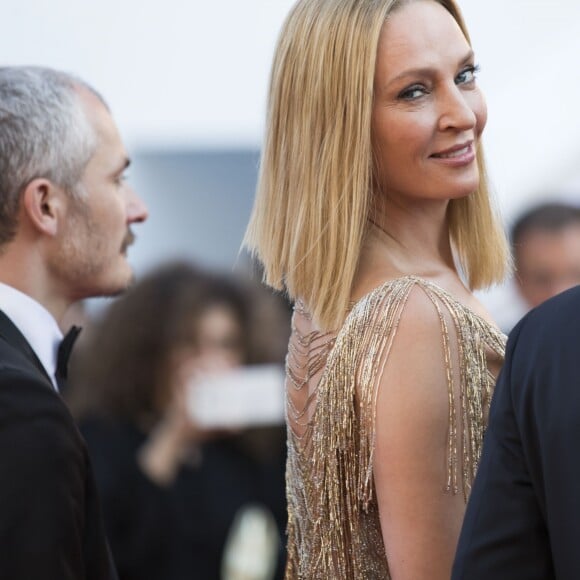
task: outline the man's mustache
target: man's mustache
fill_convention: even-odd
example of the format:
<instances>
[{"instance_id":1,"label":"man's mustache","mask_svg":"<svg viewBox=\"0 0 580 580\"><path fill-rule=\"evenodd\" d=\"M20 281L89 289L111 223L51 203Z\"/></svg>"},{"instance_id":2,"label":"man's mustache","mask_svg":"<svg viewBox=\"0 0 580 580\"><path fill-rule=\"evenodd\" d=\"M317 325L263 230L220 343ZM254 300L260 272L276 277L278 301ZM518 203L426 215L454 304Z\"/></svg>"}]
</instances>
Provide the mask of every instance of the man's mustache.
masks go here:
<instances>
[{"instance_id":1,"label":"man's mustache","mask_svg":"<svg viewBox=\"0 0 580 580\"><path fill-rule=\"evenodd\" d=\"M135 242L136 238L135 234L133 233L131 229L128 229L125 237L122 244L122 252L126 252L129 246L130 246Z\"/></svg>"}]
</instances>

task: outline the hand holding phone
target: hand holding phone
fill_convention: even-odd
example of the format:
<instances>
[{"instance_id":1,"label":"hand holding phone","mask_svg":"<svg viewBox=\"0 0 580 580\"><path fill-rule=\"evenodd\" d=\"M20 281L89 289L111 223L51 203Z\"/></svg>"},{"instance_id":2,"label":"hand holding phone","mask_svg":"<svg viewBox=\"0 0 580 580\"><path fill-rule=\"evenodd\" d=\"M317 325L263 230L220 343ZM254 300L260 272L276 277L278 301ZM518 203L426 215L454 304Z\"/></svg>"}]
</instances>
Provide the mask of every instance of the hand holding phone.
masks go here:
<instances>
[{"instance_id":1,"label":"hand holding phone","mask_svg":"<svg viewBox=\"0 0 580 580\"><path fill-rule=\"evenodd\" d=\"M239 428L283 424L285 419L284 369L281 365L261 365L245 366L232 370L198 377L190 384L187 394L187 406L192 421L201 428L209 429L220 428Z\"/></svg>"}]
</instances>

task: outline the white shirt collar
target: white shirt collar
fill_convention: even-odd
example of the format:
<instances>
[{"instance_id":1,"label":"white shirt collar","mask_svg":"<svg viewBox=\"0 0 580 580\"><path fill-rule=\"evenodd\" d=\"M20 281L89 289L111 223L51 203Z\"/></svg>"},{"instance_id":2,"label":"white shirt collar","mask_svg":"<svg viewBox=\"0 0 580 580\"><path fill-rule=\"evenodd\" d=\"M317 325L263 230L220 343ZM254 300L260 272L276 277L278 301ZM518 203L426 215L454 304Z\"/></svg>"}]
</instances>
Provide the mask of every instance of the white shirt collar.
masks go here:
<instances>
[{"instance_id":1,"label":"white shirt collar","mask_svg":"<svg viewBox=\"0 0 580 580\"><path fill-rule=\"evenodd\" d=\"M62 333L54 317L39 303L27 295L6 284L0 283L0 308L11 320L27 340L42 364L56 389L55 373L58 347L63 337Z\"/></svg>"}]
</instances>

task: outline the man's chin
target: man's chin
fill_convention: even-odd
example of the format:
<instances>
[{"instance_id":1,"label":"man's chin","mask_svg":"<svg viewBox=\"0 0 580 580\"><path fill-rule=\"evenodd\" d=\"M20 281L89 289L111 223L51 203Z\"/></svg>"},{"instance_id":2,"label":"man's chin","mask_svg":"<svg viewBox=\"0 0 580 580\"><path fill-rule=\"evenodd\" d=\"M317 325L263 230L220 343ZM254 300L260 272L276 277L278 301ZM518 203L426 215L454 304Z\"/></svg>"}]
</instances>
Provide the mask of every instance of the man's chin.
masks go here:
<instances>
[{"instance_id":1,"label":"man's chin","mask_svg":"<svg viewBox=\"0 0 580 580\"><path fill-rule=\"evenodd\" d=\"M101 297L109 297L113 298L122 294L134 285L136 279L133 270L127 267L127 271L123 277L120 276L115 282L103 287L97 295Z\"/></svg>"}]
</instances>

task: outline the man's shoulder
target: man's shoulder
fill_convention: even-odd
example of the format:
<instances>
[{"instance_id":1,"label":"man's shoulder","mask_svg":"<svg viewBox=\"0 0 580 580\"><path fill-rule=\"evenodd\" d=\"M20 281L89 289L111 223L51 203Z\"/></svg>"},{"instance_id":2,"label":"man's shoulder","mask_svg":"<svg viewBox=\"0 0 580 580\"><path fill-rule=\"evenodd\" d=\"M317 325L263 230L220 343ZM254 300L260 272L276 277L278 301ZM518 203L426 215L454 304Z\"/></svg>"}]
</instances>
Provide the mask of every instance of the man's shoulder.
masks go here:
<instances>
[{"instance_id":1,"label":"man's shoulder","mask_svg":"<svg viewBox=\"0 0 580 580\"><path fill-rule=\"evenodd\" d=\"M34 364L16 347L0 337L0 386L5 383L14 380L15 375L24 382L36 385L49 386L48 381Z\"/></svg>"},{"instance_id":2,"label":"man's shoulder","mask_svg":"<svg viewBox=\"0 0 580 580\"><path fill-rule=\"evenodd\" d=\"M510 375L517 382L531 386L550 385L554 388L561 388L563 385L554 385L553 377L559 375L561 384L564 377L575 378L580 376L580 306L580 285L552 298L528 313L516 326L510 334L507 349L506 365L510 370Z\"/></svg>"},{"instance_id":3,"label":"man's shoulder","mask_svg":"<svg viewBox=\"0 0 580 580\"><path fill-rule=\"evenodd\" d=\"M72 423L72 419L65 404L48 379L25 355L12 345L0 338L0 418L12 422L17 420L24 422L32 420L36 417L43 416L51 417L53 421L65 425Z\"/></svg>"},{"instance_id":4,"label":"man's shoulder","mask_svg":"<svg viewBox=\"0 0 580 580\"><path fill-rule=\"evenodd\" d=\"M539 332L547 340L552 337L567 334L571 331L580 340L578 330L580 322L580 285L555 296L529 312L515 327L511 334L529 334L535 331Z\"/></svg>"},{"instance_id":5,"label":"man's shoulder","mask_svg":"<svg viewBox=\"0 0 580 580\"><path fill-rule=\"evenodd\" d=\"M34 365L21 365L12 360L0 360L0 448L4 462L9 449L13 447L19 450L21 441L26 441L26 445L21 450L26 456L18 460L19 464L28 462L40 465L47 458L52 457L56 463L69 463L76 470L85 470L85 445L68 408L62 399L45 378L35 369Z\"/></svg>"}]
</instances>

